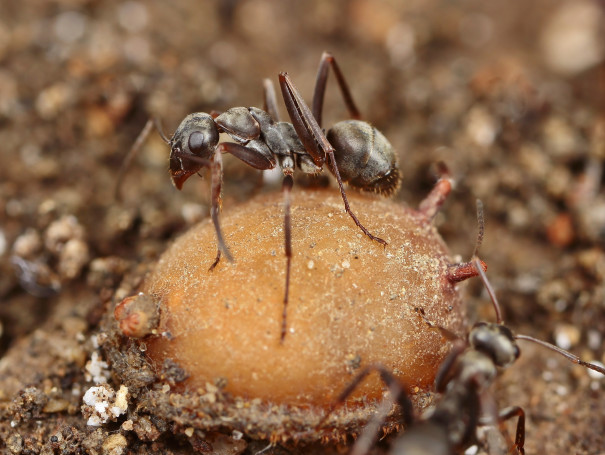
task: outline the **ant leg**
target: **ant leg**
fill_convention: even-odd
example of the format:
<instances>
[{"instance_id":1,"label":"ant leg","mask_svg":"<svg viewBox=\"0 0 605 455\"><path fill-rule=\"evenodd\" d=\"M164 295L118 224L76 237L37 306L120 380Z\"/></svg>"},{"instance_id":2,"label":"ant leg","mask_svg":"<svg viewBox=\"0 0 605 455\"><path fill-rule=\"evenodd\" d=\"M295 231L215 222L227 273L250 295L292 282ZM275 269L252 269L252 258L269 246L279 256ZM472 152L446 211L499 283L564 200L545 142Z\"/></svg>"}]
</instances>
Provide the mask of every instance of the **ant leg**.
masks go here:
<instances>
[{"instance_id":1,"label":"ant leg","mask_svg":"<svg viewBox=\"0 0 605 455\"><path fill-rule=\"evenodd\" d=\"M293 184L292 174L290 173L286 175L285 174L282 186L282 191L284 195L284 223L285 245L286 267L286 273L284 297L283 306L282 325L281 331L280 344L283 344L287 331L287 309L289 298L289 290L291 267L292 252L291 237L291 217L290 208L291 204L290 195Z\"/></svg>"},{"instance_id":2,"label":"ant leg","mask_svg":"<svg viewBox=\"0 0 605 455\"><path fill-rule=\"evenodd\" d=\"M216 256L214 261L209 268L208 271L213 271L220 261L221 255L221 251L220 247L217 247L217 251Z\"/></svg>"},{"instance_id":3,"label":"ant leg","mask_svg":"<svg viewBox=\"0 0 605 455\"><path fill-rule=\"evenodd\" d=\"M460 340L455 343L447 357L443 361L440 366L435 378L435 390L439 393L443 393L453 373L452 369L460 355L463 353L467 346L465 341Z\"/></svg>"},{"instance_id":4,"label":"ant leg","mask_svg":"<svg viewBox=\"0 0 605 455\"><path fill-rule=\"evenodd\" d=\"M333 152L330 152L329 156L329 162L332 168L334 174L337 180L345 207L345 211L348 213L355 223L362 231L362 232L372 240L374 240L383 245L386 246L387 242L380 238L372 234L364 227L351 210L347 199L342 180L340 176Z\"/></svg>"},{"instance_id":5,"label":"ant leg","mask_svg":"<svg viewBox=\"0 0 605 455\"><path fill-rule=\"evenodd\" d=\"M375 364L367 366L359 372L349 385L345 388L329 408L326 414L319 423L318 427L323 425L334 410L346 400L366 377L373 371L377 371L380 375L383 381L388 388L394 402L397 402L401 408L403 415L403 420L406 427L411 426L414 420L412 403L407 394L398 380L387 368L379 364Z\"/></svg>"},{"instance_id":6,"label":"ant leg","mask_svg":"<svg viewBox=\"0 0 605 455\"><path fill-rule=\"evenodd\" d=\"M362 455L367 454L373 445L382 423L395 402L400 405L403 415L403 419L406 429L410 427L413 423L413 406L409 398L400 383L394 375L382 365L369 365L360 372L340 395L337 400L331 407L329 411L320 423L320 425L324 422L337 405L343 403L346 399L369 373L376 371L380 374L381 378L390 391L389 398L382 401L376 413L365 427L355 443L350 453L352 455Z\"/></svg>"},{"instance_id":7,"label":"ant leg","mask_svg":"<svg viewBox=\"0 0 605 455\"><path fill-rule=\"evenodd\" d=\"M387 242L380 238L372 234L364 227L351 210L348 201L334 155L334 149L328 141L311 112L287 74L288 73L280 73L279 78L283 97L290 117L295 130L306 150L311 156L317 166L323 166L327 157L333 173L338 183L339 187L346 211L363 233L371 239L386 246Z\"/></svg>"},{"instance_id":8,"label":"ant leg","mask_svg":"<svg viewBox=\"0 0 605 455\"><path fill-rule=\"evenodd\" d=\"M219 214L221 203L222 176L223 171L221 147L220 146L215 149L213 160L211 162L211 198L212 202L211 209L211 217L215 228L215 232L217 239L218 252L214 262L211 266L210 270L214 269L218 263L222 252L224 253L226 258L231 262L233 262L233 258L224 241L219 219Z\"/></svg>"},{"instance_id":9,"label":"ant leg","mask_svg":"<svg viewBox=\"0 0 605 455\"><path fill-rule=\"evenodd\" d=\"M214 154L214 159L210 162L211 172L212 201L211 216L215 228L218 246L215 259L209 269L210 272L217 266L221 258L223 252L229 261L233 263L233 258L228 249L224 241L219 220L219 215L221 196L220 198L222 183L222 153L229 153L254 168L263 170L272 168L276 165L266 157L254 150L235 143L222 143L217 148ZM202 161L202 159L195 157L186 157L194 161Z\"/></svg>"},{"instance_id":10,"label":"ant leg","mask_svg":"<svg viewBox=\"0 0 605 455\"><path fill-rule=\"evenodd\" d=\"M250 147L247 147L236 143L227 142L219 144L217 151L221 153L229 153L253 168L260 170L266 170L273 169L276 164L274 157L262 153Z\"/></svg>"},{"instance_id":11,"label":"ant leg","mask_svg":"<svg viewBox=\"0 0 605 455\"><path fill-rule=\"evenodd\" d=\"M252 167L260 170L271 169L276 165L275 161L270 157L266 156L257 150L234 143L221 143L215 150L212 161L193 155L173 152L175 157L195 162L201 166L206 166L211 168L211 187L212 199L211 216L215 229L218 247L217 254L209 269L211 272L218 264L223 253L230 262L233 262L233 258L224 241L220 225L219 216L221 196L222 180L222 153L229 153L242 161Z\"/></svg>"},{"instance_id":12,"label":"ant leg","mask_svg":"<svg viewBox=\"0 0 605 455\"><path fill-rule=\"evenodd\" d=\"M525 433L525 414L524 410L520 407L516 406L512 406L501 411L498 416L499 421L502 422L511 418L518 417L516 432L514 447L520 455L524 455L525 453L524 449Z\"/></svg>"},{"instance_id":13,"label":"ant leg","mask_svg":"<svg viewBox=\"0 0 605 455\"><path fill-rule=\"evenodd\" d=\"M325 51L321 58L316 79L312 105L312 113L320 127L322 124L322 113L329 68L332 67L350 116L354 119L361 119L361 115L353 100L351 93L340 69L333 55Z\"/></svg>"},{"instance_id":14,"label":"ant leg","mask_svg":"<svg viewBox=\"0 0 605 455\"><path fill-rule=\"evenodd\" d=\"M439 179L431 191L419 205L418 212L424 215L427 221L431 221L436 215L450 193L452 188L453 182L450 172L446 165L443 163L438 163L438 169Z\"/></svg>"},{"instance_id":15,"label":"ant leg","mask_svg":"<svg viewBox=\"0 0 605 455\"><path fill-rule=\"evenodd\" d=\"M269 113L269 114L275 122L281 122L279 112L277 105L277 100L275 90L273 83L270 79L263 79L263 100L264 98L263 110Z\"/></svg>"},{"instance_id":16,"label":"ant leg","mask_svg":"<svg viewBox=\"0 0 605 455\"><path fill-rule=\"evenodd\" d=\"M414 310L424 321L428 325L430 329L437 330L445 340L450 341L456 342L461 340L461 337L456 334L450 330L440 326L433 324L425 315L425 311L421 308L414 308Z\"/></svg>"}]
</instances>

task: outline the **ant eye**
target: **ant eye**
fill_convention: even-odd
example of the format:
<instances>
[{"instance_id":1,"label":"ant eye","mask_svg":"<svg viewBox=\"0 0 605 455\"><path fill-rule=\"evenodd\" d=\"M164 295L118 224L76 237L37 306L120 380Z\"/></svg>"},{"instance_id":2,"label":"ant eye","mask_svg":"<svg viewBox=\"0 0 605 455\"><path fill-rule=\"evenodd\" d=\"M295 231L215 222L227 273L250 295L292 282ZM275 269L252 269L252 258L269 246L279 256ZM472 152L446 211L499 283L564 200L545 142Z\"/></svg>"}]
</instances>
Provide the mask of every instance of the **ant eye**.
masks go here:
<instances>
[{"instance_id":1,"label":"ant eye","mask_svg":"<svg viewBox=\"0 0 605 455\"><path fill-rule=\"evenodd\" d=\"M204 136L201 132L197 131L191 133L188 140L188 145L191 152L195 154L199 154L204 146Z\"/></svg>"}]
</instances>

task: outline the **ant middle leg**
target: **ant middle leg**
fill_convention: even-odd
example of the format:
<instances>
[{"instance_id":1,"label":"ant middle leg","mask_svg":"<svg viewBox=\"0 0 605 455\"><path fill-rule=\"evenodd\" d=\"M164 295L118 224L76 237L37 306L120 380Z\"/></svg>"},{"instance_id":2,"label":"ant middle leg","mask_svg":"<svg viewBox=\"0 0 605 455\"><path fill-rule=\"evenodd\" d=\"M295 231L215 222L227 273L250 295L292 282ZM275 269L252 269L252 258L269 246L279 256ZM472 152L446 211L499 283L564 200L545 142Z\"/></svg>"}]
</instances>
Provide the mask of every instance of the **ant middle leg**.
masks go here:
<instances>
[{"instance_id":1,"label":"ant middle leg","mask_svg":"<svg viewBox=\"0 0 605 455\"><path fill-rule=\"evenodd\" d=\"M332 67L345 103L349 112L350 117L357 120L361 119L361 115L352 97L350 90L342 73L333 55L325 51L321 58L316 79L312 105L312 113L320 127L322 124L322 118L323 104L327 82L329 69Z\"/></svg>"},{"instance_id":2,"label":"ant middle leg","mask_svg":"<svg viewBox=\"0 0 605 455\"><path fill-rule=\"evenodd\" d=\"M288 172L284 177L282 185L282 190L284 197L284 248L286 259L286 270L282 320L282 325L280 339L280 343L283 344L287 331L287 310L289 299L289 289L291 270L292 251L291 226L291 201L290 194L294 183L292 173Z\"/></svg>"},{"instance_id":3,"label":"ant middle leg","mask_svg":"<svg viewBox=\"0 0 605 455\"><path fill-rule=\"evenodd\" d=\"M280 166L283 170L284 176L282 183L282 191L284 199L284 251L286 258L286 268L284 292L282 322L280 338L280 344L283 344L287 331L287 309L289 301L289 288L291 272L292 250L291 204L291 192L294 182L293 178L294 164L292 157L281 157L280 162ZM280 122L280 117L278 109L275 91L273 83L270 79L264 79L263 83L264 95L264 110L269 113L272 118L275 122Z\"/></svg>"}]
</instances>

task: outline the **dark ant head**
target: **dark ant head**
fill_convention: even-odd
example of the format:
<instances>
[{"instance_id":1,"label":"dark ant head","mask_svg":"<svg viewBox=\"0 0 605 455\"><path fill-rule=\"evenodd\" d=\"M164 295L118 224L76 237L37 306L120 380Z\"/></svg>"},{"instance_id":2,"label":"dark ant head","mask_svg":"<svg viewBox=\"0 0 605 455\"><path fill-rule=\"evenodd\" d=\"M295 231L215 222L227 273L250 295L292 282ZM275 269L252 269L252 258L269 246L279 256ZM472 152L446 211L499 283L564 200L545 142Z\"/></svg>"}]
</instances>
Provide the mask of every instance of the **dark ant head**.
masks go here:
<instances>
[{"instance_id":1,"label":"dark ant head","mask_svg":"<svg viewBox=\"0 0 605 455\"><path fill-rule=\"evenodd\" d=\"M401 180L401 175L396 162L396 156L391 145L384 135L371 125L365 122L357 120L341 121L333 126L327 133L327 139L334 148L334 154L342 180L359 189L366 191L375 192L387 196L393 194L399 187Z\"/></svg>"},{"instance_id":2,"label":"dark ant head","mask_svg":"<svg viewBox=\"0 0 605 455\"><path fill-rule=\"evenodd\" d=\"M497 367L507 367L516 361L520 354L520 350L511 331L505 326L499 324L480 322L473 326L469 334L469 342L472 348L489 356Z\"/></svg>"},{"instance_id":3,"label":"dark ant head","mask_svg":"<svg viewBox=\"0 0 605 455\"><path fill-rule=\"evenodd\" d=\"M480 228L473 261L475 268L479 274L491 299L497 318L497 323L478 322L473 327L470 332L468 337L470 345L475 349L489 356L497 367L507 367L516 361L520 354L520 350L510 329L502 324L502 318L499 304L494 291L488 280L479 260L476 255L476 251L481 243L483 235L483 211L481 202L477 200L478 217Z\"/></svg>"},{"instance_id":4,"label":"dark ant head","mask_svg":"<svg viewBox=\"0 0 605 455\"><path fill-rule=\"evenodd\" d=\"M178 189L181 189L184 182L192 175L198 172L203 165L199 163L199 158L206 160L210 160L215 150L219 140L219 132L213 119L209 114L203 113L194 113L187 116L181 123L175 132L170 142L171 149L170 160L170 172L173 182ZM189 157L197 157L198 160L190 159L186 159Z\"/></svg>"}]
</instances>

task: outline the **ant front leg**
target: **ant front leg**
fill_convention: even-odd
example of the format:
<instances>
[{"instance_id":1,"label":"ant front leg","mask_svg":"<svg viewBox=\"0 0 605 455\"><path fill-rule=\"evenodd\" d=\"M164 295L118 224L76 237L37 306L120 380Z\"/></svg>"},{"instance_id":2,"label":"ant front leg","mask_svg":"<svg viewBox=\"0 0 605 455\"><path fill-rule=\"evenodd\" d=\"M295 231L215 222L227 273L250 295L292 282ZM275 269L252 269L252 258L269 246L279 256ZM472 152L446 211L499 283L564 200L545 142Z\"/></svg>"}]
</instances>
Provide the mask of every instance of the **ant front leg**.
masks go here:
<instances>
[{"instance_id":1,"label":"ant front leg","mask_svg":"<svg viewBox=\"0 0 605 455\"><path fill-rule=\"evenodd\" d=\"M365 235L381 244L386 246L387 242L380 238L370 233L361 223L350 208L343 184L334 155L334 149L327 139L311 111L292 82L287 73L280 73L279 78L283 97L290 117L295 130L306 150L311 156L315 164L320 167L328 160L338 184L345 207L346 211Z\"/></svg>"},{"instance_id":2,"label":"ant front leg","mask_svg":"<svg viewBox=\"0 0 605 455\"><path fill-rule=\"evenodd\" d=\"M516 430L515 442L513 447L516 449L518 454L523 455L525 454L524 448L525 434L525 412L521 407L517 406L513 406L500 411L498 418L499 422L503 422L509 419L516 417L518 418Z\"/></svg>"},{"instance_id":3,"label":"ant front leg","mask_svg":"<svg viewBox=\"0 0 605 455\"><path fill-rule=\"evenodd\" d=\"M222 159L222 144L215 149L211 160L203 158L177 151L172 152L171 157L177 159L187 161L194 163L198 166L198 170L203 167L210 167L211 179L211 218L215 229L215 233L217 240L217 253L215 259L209 268L211 272L218 264L223 252L229 261L233 263L233 257L230 252L224 241L220 224L219 215L221 203L222 179L223 170Z\"/></svg>"},{"instance_id":4,"label":"ant front leg","mask_svg":"<svg viewBox=\"0 0 605 455\"><path fill-rule=\"evenodd\" d=\"M255 141L251 141L248 147L234 143L222 143L217 146L213 153L211 160L173 150L171 157L181 160L195 163L198 167L185 171L187 178L193 171L197 172L202 167L209 167L211 171L211 218L214 224L218 247L215 259L209 269L211 272L218 264L223 253L231 263L233 261L233 257L225 243L220 224L219 215L221 203L222 178L223 174L222 153L229 153L255 169L263 170L272 169L276 163L272 158L253 148ZM179 178L177 170L172 173ZM184 177L180 177L182 181Z\"/></svg>"},{"instance_id":5,"label":"ant front leg","mask_svg":"<svg viewBox=\"0 0 605 455\"><path fill-rule=\"evenodd\" d=\"M447 357L442 362L436 374L434 385L435 391L439 393L444 393L447 385L454 375L454 367L457 361L467 347L467 343L463 340L457 340L455 343Z\"/></svg>"},{"instance_id":6,"label":"ant front leg","mask_svg":"<svg viewBox=\"0 0 605 455\"><path fill-rule=\"evenodd\" d=\"M211 199L212 203L211 208L211 218L214 225L217 241L217 253L214 261L208 270L211 271L218 265L223 251L228 260L232 263L233 259L224 241L219 219L219 214L221 203L222 177L223 172L222 157L220 146L215 151L213 159L211 163Z\"/></svg>"},{"instance_id":7,"label":"ant front leg","mask_svg":"<svg viewBox=\"0 0 605 455\"><path fill-rule=\"evenodd\" d=\"M332 67L342 94L345 103L349 112L350 117L357 120L361 119L361 115L353 100L351 93L342 73L333 55L325 51L321 58L316 80L312 105L312 113L320 127L322 124L322 113L329 68Z\"/></svg>"},{"instance_id":8,"label":"ant front leg","mask_svg":"<svg viewBox=\"0 0 605 455\"><path fill-rule=\"evenodd\" d=\"M222 251L231 263L233 259L225 243L223 238L219 220L222 180L222 153L229 153L250 166L256 169L263 170L272 169L275 165L275 161L273 161L265 155L251 148L234 143L220 143L216 150L211 164L212 176L212 203L211 216L216 232L218 246L216 258L208 270L213 270L220 260Z\"/></svg>"},{"instance_id":9,"label":"ant front leg","mask_svg":"<svg viewBox=\"0 0 605 455\"><path fill-rule=\"evenodd\" d=\"M411 426L414 419L412 402L407 395L401 384L391 371L381 364L375 364L367 366L359 372L347 387L342 391L318 425L319 426L323 425L327 419L337 407L344 403L347 399L367 376L374 371L378 372L382 380L389 390L393 402L396 402L401 408L404 423L406 427Z\"/></svg>"}]
</instances>

